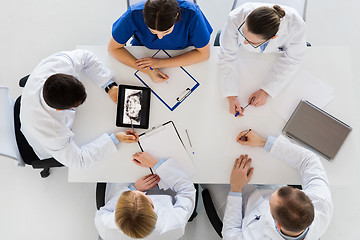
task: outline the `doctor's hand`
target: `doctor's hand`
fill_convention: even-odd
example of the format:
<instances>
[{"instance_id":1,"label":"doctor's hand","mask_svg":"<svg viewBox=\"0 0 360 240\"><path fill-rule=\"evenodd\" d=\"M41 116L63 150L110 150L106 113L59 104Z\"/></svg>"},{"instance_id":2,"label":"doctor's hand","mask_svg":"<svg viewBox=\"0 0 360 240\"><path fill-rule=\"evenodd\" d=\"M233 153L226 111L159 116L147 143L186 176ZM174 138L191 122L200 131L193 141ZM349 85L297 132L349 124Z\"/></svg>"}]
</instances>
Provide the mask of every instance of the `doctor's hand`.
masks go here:
<instances>
[{"instance_id":1,"label":"doctor's hand","mask_svg":"<svg viewBox=\"0 0 360 240\"><path fill-rule=\"evenodd\" d=\"M229 96L227 97L229 104L229 112L235 116L238 111L239 113L240 114L236 117L240 117L243 116L243 109L240 105L240 102L239 102L237 97L235 96Z\"/></svg>"},{"instance_id":2,"label":"doctor's hand","mask_svg":"<svg viewBox=\"0 0 360 240\"><path fill-rule=\"evenodd\" d=\"M135 188L140 191L146 191L156 186L159 181L160 181L160 177L158 175L154 174L149 174L137 180L134 185Z\"/></svg>"},{"instance_id":3,"label":"doctor's hand","mask_svg":"<svg viewBox=\"0 0 360 240\"><path fill-rule=\"evenodd\" d=\"M136 66L140 68L145 69L149 67L156 68L161 68L161 59L149 57L144 57L146 58L137 59L135 62Z\"/></svg>"},{"instance_id":4,"label":"doctor's hand","mask_svg":"<svg viewBox=\"0 0 360 240\"><path fill-rule=\"evenodd\" d=\"M254 169L255 168L251 167L250 168L252 159L250 157L248 160L248 155L241 155L240 157L236 159L233 168L230 179L230 191L235 192L242 192L243 188L247 185L251 178L253 174Z\"/></svg>"},{"instance_id":5,"label":"doctor's hand","mask_svg":"<svg viewBox=\"0 0 360 240\"><path fill-rule=\"evenodd\" d=\"M138 139L139 137L137 133L132 131L133 130L128 130L125 132L119 132L115 133L116 138L121 142L129 143L133 143L138 142Z\"/></svg>"},{"instance_id":6,"label":"doctor's hand","mask_svg":"<svg viewBox=\"0 0 360 240\"><path fill-rule=\"evenodd\" d=\"M246 136L241 139L242 135L243 137L245 133L249 131L245 130L241 132L240 132L236 139L236 141L243 145L245 145L255 147L264 147L265 143L266 143L267 139L261 136L254 131L253 130L249 132Z\"/></svg>"},{"instance_id":7,"label":"doctor's hand","mask_svg":"<svg viewBox=\"0 0 360 240\"><path fill-rule=\"evenodd\" d=\"M267 92L262 89L259 89L259 90L251 94L248 101L250 103L252 98L254 97L255 98L253 102L250 105L257 107L262 105L266 104L267 98L270 95Z\"/></svg>"},{"instance_id":8,"label":"doctor's hand","mask_svg":"<svg viewBox=\"0 0 360 240\"><path fill-rule=\"evenodd\" d=\"M149 75L154 83L158 83L163 82L169 79L168 75L165 75L167 74L161 72L159 69L153 68L153 69L152 71L149 67L149 70L147 70L148 75Z\"/></svg>"},{"instance_id":9,"label":"doctor's hand","mask_svg":"<svg viewBox=\"0 0 360 240\"><path fill-rule=\"evenodd\" d=\"M136 165L144 167L154 167L158 160L153 157L153 156L146 152L138 152L133 155L133 161Z\"/></svg>"},{"instance_id":10,"label":"doctor's hand","mask_svg":"<svg viewBox=\"0 0 360 240\"><path fill-rule=\"evenodd\" d=\"M110 88L108 92L109 96L113 102L114 101L116 103L117 103L118 91L118 86L114 86Z\"/></svg>"}]
</instances>

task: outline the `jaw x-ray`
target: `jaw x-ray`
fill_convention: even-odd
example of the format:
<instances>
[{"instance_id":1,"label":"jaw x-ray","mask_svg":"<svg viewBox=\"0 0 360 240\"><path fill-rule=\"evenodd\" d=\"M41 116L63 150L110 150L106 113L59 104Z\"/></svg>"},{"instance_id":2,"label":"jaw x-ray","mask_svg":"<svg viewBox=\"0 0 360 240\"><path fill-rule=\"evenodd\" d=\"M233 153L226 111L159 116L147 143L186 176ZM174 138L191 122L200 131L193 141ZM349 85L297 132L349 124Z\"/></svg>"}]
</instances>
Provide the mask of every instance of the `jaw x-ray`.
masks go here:
<instances>
[{"instance_id":1,"label":"jaw x-ray","mask_svg":"<svg viewBox=\"0 0 360 240\"><path fill-rule=\"evenodd\" d=\"M124 85L119 85L118 92L118 102L117 111L116 126L123 127L131 127L131 123L134 127L147 129L149 122L150 100L151 89L143 87Z\"/></svg>"},{"instance_id":2,"label":"jaw x-ray","mask_svg":"<svg viewBox=\"0 0 360 240\"><path fill-rule=\"evenodd\" d=\"M125 89L125 95L124 108L125 110L123 118L123 123L128 124L140 125L141 118L141 114L140 114L142 106L141 105L142 94L142 90Z\"/></svg>"}]
</instances>

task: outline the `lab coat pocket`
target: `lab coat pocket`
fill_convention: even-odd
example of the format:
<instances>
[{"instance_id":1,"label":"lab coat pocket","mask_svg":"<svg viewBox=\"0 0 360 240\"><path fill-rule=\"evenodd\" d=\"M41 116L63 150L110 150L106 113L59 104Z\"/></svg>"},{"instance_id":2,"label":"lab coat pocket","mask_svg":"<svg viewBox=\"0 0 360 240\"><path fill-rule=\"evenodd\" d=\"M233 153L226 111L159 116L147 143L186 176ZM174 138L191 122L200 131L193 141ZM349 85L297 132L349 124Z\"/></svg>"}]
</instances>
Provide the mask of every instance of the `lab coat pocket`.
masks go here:
<instances>
[{"instance_id":1,"label":"lab coat pocket","mask_svg":"<svg viewBox=\"0 0 360 240\"><path fill-rule=\"evenodd\" d=\"M246 228L251 224L257 222L261 219L261 215L260 212L254 211L255 212L250 214L252 215L247 216L243 223L243 227Z\"/></svg>"},{"instance_id":2,"label":"lab coat pocket","mask_svg":"<svg viewBox=\"0 0 360 240\"><path fill-rule=\"evenodd\" d=\"M284 52L284 48L285 47L281 46L279 47L278 48L278 52L280 53Z\"/></svg>"}]
</instances>

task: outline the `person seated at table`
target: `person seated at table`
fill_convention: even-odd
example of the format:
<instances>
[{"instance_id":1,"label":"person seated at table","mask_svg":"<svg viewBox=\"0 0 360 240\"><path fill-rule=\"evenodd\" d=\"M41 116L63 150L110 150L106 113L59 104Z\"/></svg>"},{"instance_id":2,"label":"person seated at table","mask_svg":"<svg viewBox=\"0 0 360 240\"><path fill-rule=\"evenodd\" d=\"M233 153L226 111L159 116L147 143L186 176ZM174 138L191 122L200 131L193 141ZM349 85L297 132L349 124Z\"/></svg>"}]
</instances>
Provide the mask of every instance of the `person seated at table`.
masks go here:
<instances>
[{"instance_id":1,"label":"person seated at table","mask_svg":"<svg viewBox=\"0 0 360 240\"><path fill-rule=\"evenodd\" d=\"M220 38L219 74L222 85L223 96L228 98L230 113L235 115L239 111L238 117L243 116L243 109L238 99L238 88L241 87L242 81L250 81L246 79L239 79L236 67L236 62L239 57L238 54L241 49L260 54L267 53L280 53L279 57L274 63L258 90L249 94L248 103L256 107L266 104L268 96L275 97L283 88L290 79L304 57L306 49L305 23L296 11L290 7L268 4L250 2L244 4L230 12L227 22L223 28Z\"/></svg>"},{"instance_id":2,"label":"person seated at table","mask_svg":"<svg viewBox=\"0 0 360 240\"><path fill-rule=\"evenodd\" d=\"M318 240L325 232L332 217L333 207L329 185L326 173L319 158L312 152L291 142L283 136L265 138L252 131L245 138L239 139L244 135L246 131L242 131L237 138L238 142L243 145L255 147L263 147L273 155L293 167L297 169L302 180L303 191L289 186L283 186L277 189L278 185L248 185L255 169L251 167L252 159L247 156L242 155L235 161L230 178L230 190L227 195L217 196L217 201L221 198L227 198L226 207L223 222L223 228L222 232L224 239L249 239L253 240L260 239L297 239ZM209 191L211 195L215 195L218 193Z\"/></svg>"},{"instance_id":3,"label":"person seated at table","mask_svg":"<svg viewBox=\"0 0 360 240\"><path fill-rule=\"evenodd\" d=\"M93 80L95 84L105 89L111 99L115 102L117 101L117 87L113 80L111 71L102 64L90 51L80 50L59 52L48 57L42 60L31 73L27 81L22 94L20 111L21 131L32 148L40 160L52 157L60 163L70 168L80 169L89 167L117 151L116 145L120 142L132 143L138 141L138 135L129 130L126 132L118 132L114 134L110 134L105 133L94 140L80 147L74 142L74 134L71 129L75 118L75 109L85 102L87 96L84 85L77 77L82 72L86 74Z\"/></svg>"},{"instance_id":4,"label":"person seated at table","mask_svg":"<svg viewBox=\"0 0 360 240\"><path fill-rule=\"evenodd\" d=\"M167 80L168 76L160 71L161 68L184 66L193 64L207 60L210 55L210 49L209 42L212 29L209 23L197 4L183 0L146 0L135 4L129 7L127 11L113 24L112 33L112 37L108 45L108 50L111 55L119 61L124 64L139 70L149 75L154 82L161 82ZM184 49L190 46L194 46L194 49L178 56L170 58L163 59L148 57L137 59L124 48L125 44L133 35L132 46L144 46L150 49L179 50Z\"/></svg>"},{"instance_id":5,"label":"person seated at table","mask_svg":"<svg viewBox=\"0 0 360 240\"><path fill-rule=\"evenodd\" d=\"M195 193L196 191L192 182L181 169L173 159L161 160L156 159L147 152L133 154L133 161L138 165L144 167L150 167L157 173L154 175L148 175L136 181L135 184L129 186L120 184L111 184L110 190L106 189L106 195L110 200L96 212L95 220L95 224L100 236L103 240L118 239L154 239L161 240L178 239L183 236L187 222L193 212L195 204ZM158 189L153 189L158 183L169 187L172 191L173 197L162 192ZM153 190L153 194L148 193Z\"/></svg>"}]
</instances>

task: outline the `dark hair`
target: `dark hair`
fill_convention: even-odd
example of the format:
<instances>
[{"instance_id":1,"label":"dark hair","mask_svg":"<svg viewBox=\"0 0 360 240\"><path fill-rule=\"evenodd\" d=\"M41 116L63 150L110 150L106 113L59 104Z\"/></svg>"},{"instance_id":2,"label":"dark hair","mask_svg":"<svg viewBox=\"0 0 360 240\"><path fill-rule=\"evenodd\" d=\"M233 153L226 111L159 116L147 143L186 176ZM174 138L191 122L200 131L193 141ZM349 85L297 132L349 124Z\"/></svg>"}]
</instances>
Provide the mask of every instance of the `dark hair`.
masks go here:
<instances>
[{"instance_id":1,"label":"dark hair","mask_svg":"<svg viewBox=\"0 0 360 240\"><path fill-rule=\"evenodd\" d=\"M279 222L282 227L286 230L294 232L299 232L304 230L311 225L314 219L314 207L309 197L303 192L290 186L280 188L277 192L278 196L281 200L281 204L275 207L273 212L274 214L274 219Z\"/></svg>"},{"instance_id":2,"label":"dark hair","mask_svg":"<svg viewBox=\"0 0 360 240\"><path fill-rule=\"evenodd\" d=\"M85 100L87 96L84 85L76 78L73 76L65 74L54 74L47 79L43 87L43 96L46 103L51 107L60 110L70 109L78 106L82 104Z\"/></svg>"},{"instance_id":3,"label":"dark hair","mask_svg":"<svg viewBox=\"0 0 360 240\"><path fill-rule=\"evenodd\" d=\"M176 22L180 19L181 15L181 9L178 4L177 0L147 0L144 6L143 12L145 24L151 29L159 31L165 31L171 28L174 24Z\"/></svg>"},{"instance_id":4,"label":"dark hair","mask_svg":"<svg viewBox=\"0 0 360 240\"><path fill-rule=\"evenodd\" d=\"M259 7L252 11L246 20L247 27L250 32L263 36L264 39L269 39L275 36L278 31L280 24L280 19L285 16L285 11L278 5L274 5L272 8L263 6L264 7Z\"/></svg>"}]
</instances>

